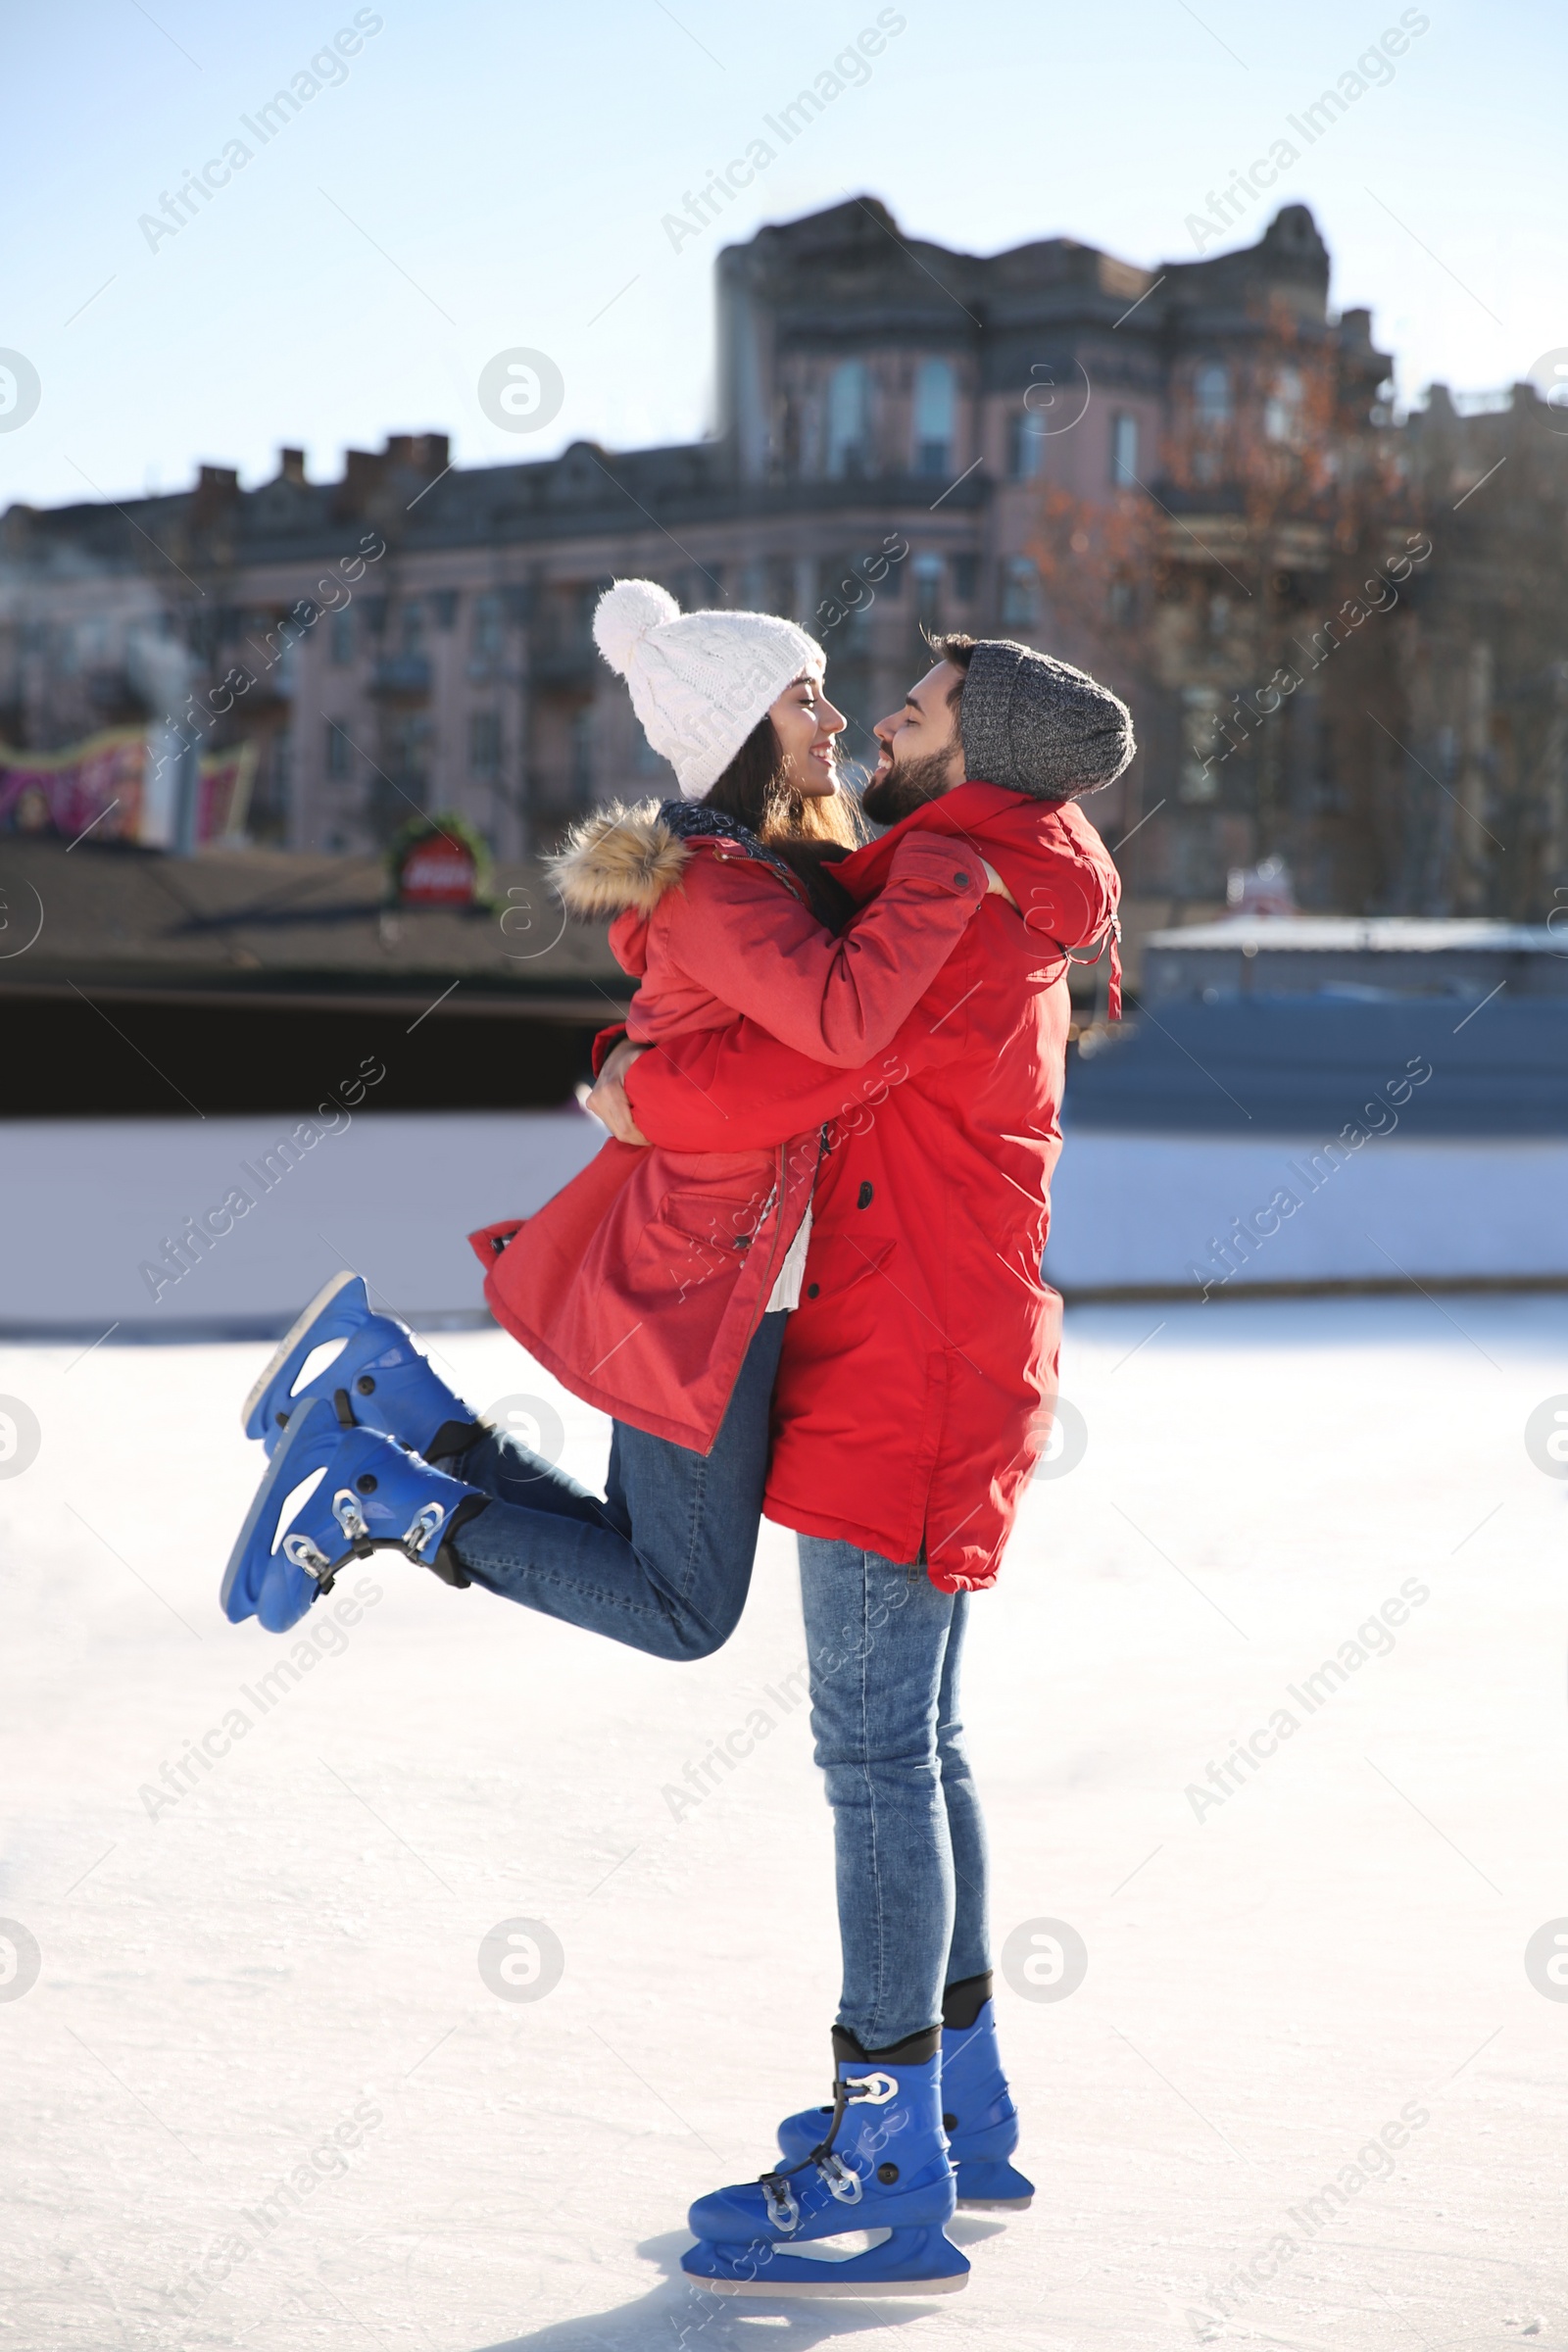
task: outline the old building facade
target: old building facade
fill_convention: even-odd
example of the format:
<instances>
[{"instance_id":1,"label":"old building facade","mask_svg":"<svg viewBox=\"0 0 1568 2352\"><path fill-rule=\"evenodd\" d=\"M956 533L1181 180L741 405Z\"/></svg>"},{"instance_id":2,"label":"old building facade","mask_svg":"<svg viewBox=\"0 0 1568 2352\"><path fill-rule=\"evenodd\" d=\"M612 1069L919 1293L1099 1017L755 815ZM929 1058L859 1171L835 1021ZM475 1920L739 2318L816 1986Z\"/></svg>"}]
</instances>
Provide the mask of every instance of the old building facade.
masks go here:
<instances>
[{"instance_id":1,"label":"old building facade","mask_svg":"<svg viewBox=\"0 0 1568 2352\"><path fill-rule=\"evenodd\" d=\"M922 662L922 629L1005 633L1090 663L1135 704L1144 755L1095 811L1112 842L1127 834L1131 888L1169 909L1223 900L1227 868L1284 854L1307 906L1491 904L1498 885L1485 841L1499 791L1513 795L1534 842L1535 890L1564 857L1561 620L1537 612L1528 657L1511 664L1493 507L1480 495L1460 529L1432 523L1481 444L1513 430L1531 442L1514 483L1568 457L1547 414L1461 418L1442 401L1402 427L1384 404L1390 368L1364 312L1328 309L1329 258L1307 210L1287 206L1254 246L1148 272L1059 237L982 259L912 239L869 197L757 235L719 256L718 429L703 443L616 454L579 442L552 461L454 469L441 433L395 434L378 453L350 452L338 482L311 482L295 450L257 490L211 466L188 493L109 506L10 510L0 526L0 739L41 749L138 713L219 747L244 737L259 751L249 826L258 841L311 851L369 849L415 808L460 810L508 858L546 847L579 808L668 784L590 639L593 601L612 576L648 573L689 604L758 605L792 613L821 637L856 756ZM1417 776L1436 760L1459 816L1433 817ZM1395 578L1390 601L1347 618L1357 581ZM1497 708L1516 686L1530 710L1498 731ZM1490 655L1473 650L1477 612L1491 615Z\"/></svg>"}]
</instances>

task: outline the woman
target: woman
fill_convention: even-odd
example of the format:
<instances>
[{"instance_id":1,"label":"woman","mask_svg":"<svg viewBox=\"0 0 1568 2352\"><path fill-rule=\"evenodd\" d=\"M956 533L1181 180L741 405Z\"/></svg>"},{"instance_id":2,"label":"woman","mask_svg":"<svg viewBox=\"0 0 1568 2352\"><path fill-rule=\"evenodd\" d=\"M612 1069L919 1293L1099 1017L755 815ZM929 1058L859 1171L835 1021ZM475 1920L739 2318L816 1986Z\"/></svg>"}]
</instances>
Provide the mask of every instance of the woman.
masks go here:
<instances>
[{"instance_id":1,"label":"woman","mask_svg":"<svg viewBox=\"0 0 1568 2352\"><path fill-rule=\"evenodd\" d=\"M612 1143L534 1219L508 1221L475 1236L496 1316L576 1394L615 1417L606 1495L599 1497L473 1416L392 1317L372 1313L358 1276L335 1277L291 1329L247 1398L244 1425L272 1457L223 1576L224 1612L285 1632L352 1558L394 1547L456 1586L472 1584L665 1658L704 1657L728 1639L746 1599L764 1486L769 1399L787 1312L798 1300L819 1140L815 1133L776 1150L684 1154ZM822 694L822 649L789 620L753 612L681 612L658 585L629 580L609 590L595 613L596 643L626 683L649 741L674 767L682 798L656 810L610 810L579 827L557 863L564 900L581 917L612 916L612 947L640 984L625 1028L637 1043L726 1027L748 1014L785 1043L830 1065L858 1068L892 1040L1000 876L950 841L916 833L899 847L884 893L836 937L830 865L858 837L834 772L844 719ZM340 1340L337 1359L303 1381L308 1357Z\"/></svg>"}]
</instances>

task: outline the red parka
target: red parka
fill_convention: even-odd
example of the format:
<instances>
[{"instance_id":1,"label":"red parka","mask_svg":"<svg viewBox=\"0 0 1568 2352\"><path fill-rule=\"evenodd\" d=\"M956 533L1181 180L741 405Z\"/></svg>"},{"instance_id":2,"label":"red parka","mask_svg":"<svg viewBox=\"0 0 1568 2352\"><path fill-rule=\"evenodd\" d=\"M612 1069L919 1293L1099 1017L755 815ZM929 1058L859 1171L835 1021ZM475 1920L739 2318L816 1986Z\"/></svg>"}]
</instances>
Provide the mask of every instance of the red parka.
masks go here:
<instances>
[{"instance_id":1,"label":"red parka","mask_svg":"<svg viewBox=\"0 0 1568 2352\"><path fill-rule=\"evenodd\" d=\"M674 1038L636 1061L626 1086L641 1130L662 1146L756 1148L829 1120L829 1148L818 1174L803 1302L790 1318L777 1384L766 1515L800 1532L846 1540L899 1562L925 1556L932 1582L947 1592L992 1584L1020 1494L1048 1438L1060 1341L1060 1297L1041 1282L1068 1032L1068 952L1108 945L1120 888L1109 855L1080 808L971 781L934 802L834 870L858 900L883 888L912 842L924 837L989 859L1009 886L1019 910L991 896L890 1050L850 1078L821 1069L747 1021L713 1036Z\"/></svg>"},{"instance_id":2,"label":"red parka","mask_svg":"<svg viewBox=\"0 0 1568 2352\"><path fill-rule=\"evenodd\" d=\"M756 1139L726 1128L713 1143L673 1137L668 1151L607 1142L594 1160L531 1219L508 1219L469 1238L487 1268L485 1296L497 1320L577 1396L637 1428L704 1452L712 1446L742 1362L809 1201L821 1145L819 1120L804 1136L787 1126ZM640 983L626 1026L639 1043L717 1035L749 1014L771 1042L847 1069L883 1051L949 956L987 894L983 861L959 839L918 834L885 862L881 894L838 939L814 918L796 880L724 832L682 840L651 809L608 812L583 826L557 866L563 895L573 913L614 917L609 937L618 960Z\"/></svg>"}]
</instances>

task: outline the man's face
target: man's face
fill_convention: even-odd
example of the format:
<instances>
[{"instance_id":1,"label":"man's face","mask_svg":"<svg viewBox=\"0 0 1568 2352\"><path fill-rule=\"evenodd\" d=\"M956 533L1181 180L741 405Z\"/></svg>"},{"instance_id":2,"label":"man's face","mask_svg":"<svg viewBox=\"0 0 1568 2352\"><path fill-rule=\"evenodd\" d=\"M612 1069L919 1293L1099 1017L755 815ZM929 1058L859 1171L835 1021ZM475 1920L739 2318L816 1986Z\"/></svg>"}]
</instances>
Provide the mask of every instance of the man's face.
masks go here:
<instances>
[{"instance_id":1,"label":"man's face","mask_svg":"<svg viewBox=\"0 0 1568 2352\"><path fill-rule=\"evenodd\" d=\"M956 664L943 660L912 688L900 710L878 722L873 730L882 749L879 762L861 797L865 813L877 823L892 824L964 781L964 764L956 705L950 698L961 686L962 674Z\"/></svg>"}]
</instances>

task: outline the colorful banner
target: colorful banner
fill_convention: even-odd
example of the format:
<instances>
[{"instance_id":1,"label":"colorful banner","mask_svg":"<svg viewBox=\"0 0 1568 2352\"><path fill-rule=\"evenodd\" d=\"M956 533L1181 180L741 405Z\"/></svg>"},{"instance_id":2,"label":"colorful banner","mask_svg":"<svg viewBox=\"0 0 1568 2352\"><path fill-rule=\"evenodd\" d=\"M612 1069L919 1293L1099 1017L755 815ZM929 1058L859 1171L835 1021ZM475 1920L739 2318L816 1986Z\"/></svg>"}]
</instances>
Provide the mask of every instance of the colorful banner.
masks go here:
<instances>
[{"instance_id":1,"label":"colorful banner","mask_svg":"<svg viewBox=\"0 0 1568 2352\"><path fill-rule=\"evenodd\" d=\"M171 782L159 763L168 756L162 730L156 741L142 729L111 729L57 753L22 752L0 744L0 833L58 836L72 843L89 833L97 841L117 840L154 847L172 847ZM242 839L257 760L256 745L250 741L199 759L194 835L196 845Z\"/></svg>"},{"instance_id":2,"label":"colorful banner","mask_svg":"<svg viewBox=\"0 0 1568 2352\"><path fill-rule=\"evenodd\" d=\"M98 839L139 840L145 800L148 740L144 730L115 729L93 737L86 742L52 754L13 751L0 744L0 831L33 835L55 834L74 841L91 827Z\"/></svg>"}]
</instances>

